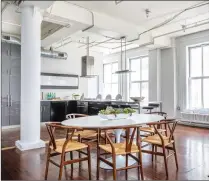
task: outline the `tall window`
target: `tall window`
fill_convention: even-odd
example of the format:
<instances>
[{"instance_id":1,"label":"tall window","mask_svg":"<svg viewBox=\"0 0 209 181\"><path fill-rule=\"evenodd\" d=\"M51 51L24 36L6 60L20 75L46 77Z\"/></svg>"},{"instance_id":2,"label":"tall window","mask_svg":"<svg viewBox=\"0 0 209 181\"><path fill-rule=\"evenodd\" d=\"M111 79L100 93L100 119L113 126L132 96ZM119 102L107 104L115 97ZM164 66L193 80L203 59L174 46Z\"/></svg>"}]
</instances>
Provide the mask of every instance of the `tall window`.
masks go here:
<instances>
[{"instance_id":1,"label":"tall window","mask_svg":"<svg viewBox=\"0 0 209 181\"><path fill-rule=\"evenodd\" d=\"M209 108L209 44L203 44L203 45L192 47L189 48L189 66L188 91L189 95L188 97L189 107L192 108Z\"/></svg>"},{"instance_id":2,"label":"tall window","mask_svg":"<svg viewBox=\"0 0 209 181\"><path fill-rule=\"evenodd\" d=\"M132 59L130 59L130 69L135 72L130 73L130 84L129 89L130 87L129 93L130 97L134 96L138 97L141 96L145 97L145 101L148 101L148 69L149 61L147 56L143 56L145 57L140 57Z\"/></svg>"},{"instance_id":3,"label":"tall window","mask_svg":"<svg viewBox=\"0 0 209 181\"><path fill-rule=\"evenodd\" d=\"M108 95L106 94L111 94L113 99L115 98L118 93L118 75L113 73L118 70L118 64L119 63L116 62L112 63L104 64L104 96Z\"/></svg>"}]
</instances>

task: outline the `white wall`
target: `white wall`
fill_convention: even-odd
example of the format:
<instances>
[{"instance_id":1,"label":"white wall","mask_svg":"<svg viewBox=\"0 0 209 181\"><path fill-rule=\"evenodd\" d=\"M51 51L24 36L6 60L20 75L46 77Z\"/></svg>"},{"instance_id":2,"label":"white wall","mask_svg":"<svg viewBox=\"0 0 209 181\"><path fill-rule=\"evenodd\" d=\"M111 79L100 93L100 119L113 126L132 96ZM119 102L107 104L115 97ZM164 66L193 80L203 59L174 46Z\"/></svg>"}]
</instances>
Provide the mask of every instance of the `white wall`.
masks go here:
<instances>
[{"instance_id":1,"label":"white wall","mask_svg":"<svg viewBox=\"0 0 209 181\"><path fill-rule=\"evenodd\" d=\"M67 60L58 59L44 58L42 57L41 72L53 73L74 74L81 75L81 57L85 55L86 55L86 50L83 48L78 48L77 49L76 44L69 44L65 46L64 46L59 49L56 49L56 51L60 51L67 52L68 56ZM79 79L79 89L65 90L42 90L44 93L49 92L55 92L57 97L71 96L73 93L77 93L81 94L84 93L85 97L96 97L97 93L97 88L98 87L94 86L96 81L94 79L80 78ZM91 52L90 50L90 55L95 57L95 63L94 68L95 74L99 75L99 79L101 84L102 76L102 67L103 55L99 53ZM100 93L102 90L102 86L100 83L99 88L100 86Z\"/></svg>"}]
</instances>

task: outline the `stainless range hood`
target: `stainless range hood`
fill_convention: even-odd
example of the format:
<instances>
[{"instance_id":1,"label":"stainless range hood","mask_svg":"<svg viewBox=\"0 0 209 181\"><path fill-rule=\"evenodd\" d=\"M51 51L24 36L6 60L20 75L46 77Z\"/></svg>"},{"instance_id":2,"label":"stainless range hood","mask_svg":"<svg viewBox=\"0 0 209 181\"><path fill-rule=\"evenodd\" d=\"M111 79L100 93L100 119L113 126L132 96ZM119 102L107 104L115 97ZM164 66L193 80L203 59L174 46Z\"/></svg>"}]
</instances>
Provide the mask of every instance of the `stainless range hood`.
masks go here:
<instances>
[{"instance_id":1,"label":"stainless range hood","mask_svg":"<svg viewBox=\"0 0 209 181\"><path fill-rule=\"evenodd\" d=\"M89 37L87 37L87 54L86 56L82 56L81 59L81 77L86 78L93 78L97 76L97 75L94 74L94 58L93 56L89 56Z\"/></svg>"}]
</instances>

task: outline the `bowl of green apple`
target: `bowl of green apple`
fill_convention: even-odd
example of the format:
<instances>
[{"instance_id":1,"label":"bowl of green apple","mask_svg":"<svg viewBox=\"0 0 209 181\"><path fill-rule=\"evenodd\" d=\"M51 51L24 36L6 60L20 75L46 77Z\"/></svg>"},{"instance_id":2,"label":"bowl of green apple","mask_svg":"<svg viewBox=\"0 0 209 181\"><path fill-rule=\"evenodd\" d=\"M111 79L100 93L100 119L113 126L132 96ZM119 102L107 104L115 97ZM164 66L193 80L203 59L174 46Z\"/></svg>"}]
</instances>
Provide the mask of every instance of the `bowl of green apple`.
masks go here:
<instances>
[{"instance_id":1,"label":"bowl of green apple","mask_svg":"<svg viewBox=\"0 0 209 181\"><path fill-rule=\"evenodd\" d=\"M121 109L119 108L115 109L110 107L105 108L107 109L100 110L98 115L103 119L111 120L116 119L126 119L131 116L133 115L131 114L135 112L135 110L134 109L128 108Z\"/></svg>"}]
</instances>

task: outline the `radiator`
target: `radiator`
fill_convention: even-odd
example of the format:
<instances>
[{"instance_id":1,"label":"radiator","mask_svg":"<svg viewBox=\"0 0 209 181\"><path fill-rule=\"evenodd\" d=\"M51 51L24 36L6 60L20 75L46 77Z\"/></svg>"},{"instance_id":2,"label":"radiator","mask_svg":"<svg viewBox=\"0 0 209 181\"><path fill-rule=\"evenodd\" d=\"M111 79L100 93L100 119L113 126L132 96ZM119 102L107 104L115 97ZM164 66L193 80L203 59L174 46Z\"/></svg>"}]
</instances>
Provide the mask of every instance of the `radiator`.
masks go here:
<instances>
[{"instance_id":1,"label":"radiator","mask_svg":"<svg viewBox=\"0 0 209 181\"><path fill-rule=\"evenodd\" d=\"M202 113L186 112L181 112L181 121L184 121L196 123L204 123L209 124L209 116L208 112L207 114Z\"/></svg>"}]
</instances>

